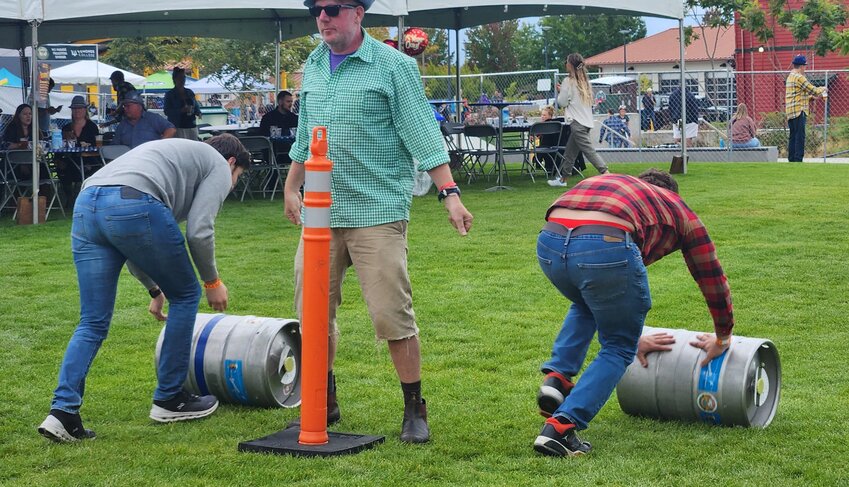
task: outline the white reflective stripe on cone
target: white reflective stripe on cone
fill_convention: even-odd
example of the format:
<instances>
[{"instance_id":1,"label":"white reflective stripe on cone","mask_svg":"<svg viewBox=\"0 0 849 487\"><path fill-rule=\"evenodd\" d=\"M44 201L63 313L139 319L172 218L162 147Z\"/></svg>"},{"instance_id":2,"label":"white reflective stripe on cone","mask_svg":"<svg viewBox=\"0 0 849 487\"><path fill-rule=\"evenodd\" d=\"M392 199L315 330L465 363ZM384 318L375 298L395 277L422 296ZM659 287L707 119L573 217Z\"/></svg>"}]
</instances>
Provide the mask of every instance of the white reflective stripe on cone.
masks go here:
<instances>
[{"instance_id":1,"label":"white reflective stripe on cone","mask_svg":"<svg viewBox=\"0 0 849 487\"><path fill-rule=\"evenodd\" d=\"M330 224L330 207L304 207L304 228L329 228Z\"/></svg>"}]
</instances>

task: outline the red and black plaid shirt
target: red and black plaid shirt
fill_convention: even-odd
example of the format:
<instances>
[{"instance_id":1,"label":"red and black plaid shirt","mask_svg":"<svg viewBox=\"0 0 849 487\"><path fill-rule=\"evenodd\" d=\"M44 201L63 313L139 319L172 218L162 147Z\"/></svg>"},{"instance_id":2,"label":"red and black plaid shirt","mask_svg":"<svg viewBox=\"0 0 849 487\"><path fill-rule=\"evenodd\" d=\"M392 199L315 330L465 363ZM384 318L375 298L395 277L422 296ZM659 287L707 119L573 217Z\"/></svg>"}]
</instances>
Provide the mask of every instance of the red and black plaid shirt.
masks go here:
<instances>
[{"instance_id":1,"label":"red and black plaid shirt","mask_svg":"<svg viewBox=\"0 0 849 487\"><path fill-rule=\"evenodd\" d=\"M632 176L616 174L606 174L582 180L570 190L559 197L549 209L548 213L558 207L608 213L631 223L635 229L632 235L636 244L640 247L644 262L646 266L677 250L681 250L690 272L700 288L713 319L716 333L723 336L728 335L734 324L731 296L726 277L715 252L715 247L701 221L676 193L653 185Z\"/></svg>"}]
</instances>

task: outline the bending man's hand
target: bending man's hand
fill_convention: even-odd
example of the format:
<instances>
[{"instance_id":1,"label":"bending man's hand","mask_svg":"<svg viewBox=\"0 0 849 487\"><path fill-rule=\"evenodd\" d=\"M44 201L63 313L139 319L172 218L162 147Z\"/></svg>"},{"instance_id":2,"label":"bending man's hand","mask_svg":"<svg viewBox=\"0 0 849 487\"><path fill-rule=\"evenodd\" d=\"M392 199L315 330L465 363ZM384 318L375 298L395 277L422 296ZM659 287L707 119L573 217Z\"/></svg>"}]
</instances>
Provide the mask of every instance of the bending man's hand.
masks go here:
<instances>
[{"instance_id":1,"label":"bending man's hand","mask_svg":"<svg viewBox=\"0 0 849 487\"><path fill-rule=\"evenodd\" d=\"M445 206L449 214L449 221L453 227L457 230L460 235L466 236L472 225L473 216L464 206L457 195L451 195L444 199Z\"/></svg>"},{"instance_id":2,"label":"bending man's hand","mask_svg":"<svg viewBox=\"0 0 849 487\"><path fill-rule=\"evenodd\" d=\"M214 288L206 289L206 293L209 306L216 311L222 312L226 310L228 303L228 292L227 288L222 282L220 285Z\"/></svg>"},{"instance_id":3,"label":"bending man's hand","mask_svg":"<svg viewBox=\"0 0 849 487\"><path fill-rule=\"evenodd\" d=\"M164 321L167 319L167 315L162 313L163 308L165 300L165 296L162 292L156 297L151 299L149 306L149 312L154 316L156 320L160 321Z\"/></svg>"},{"instance_id":4,"label":"bending man's hand","mask_svg":"<svg viewBox=\"0 0 849 487\"><path fill-rule=\"evenodd\" d=\"M701 363L701 367L707 366L710 362L710 361L719 356L727 350L729 349L731 336L723 337L723 340L728 340L726 345L718 345L715 334L703 334L697 335L697 341L690 342L690 345L703 350L707 353L706 357Z\"/></svg>"},{"instance_id":5,"label":"bending man's hand","mask_svg":"<svg viewBox=\"0 0 849 487\"><path fill-rule=\"evenodd\" d=\"M675 338L670 334L663 332L660 332L649 335L645 335L641 336L638 343L637 358L643 367L647 367L648 363L646 355L653 352L662 351L668 351L672 350L671 345L675 343Z\"/></svg>"}]
</instances>

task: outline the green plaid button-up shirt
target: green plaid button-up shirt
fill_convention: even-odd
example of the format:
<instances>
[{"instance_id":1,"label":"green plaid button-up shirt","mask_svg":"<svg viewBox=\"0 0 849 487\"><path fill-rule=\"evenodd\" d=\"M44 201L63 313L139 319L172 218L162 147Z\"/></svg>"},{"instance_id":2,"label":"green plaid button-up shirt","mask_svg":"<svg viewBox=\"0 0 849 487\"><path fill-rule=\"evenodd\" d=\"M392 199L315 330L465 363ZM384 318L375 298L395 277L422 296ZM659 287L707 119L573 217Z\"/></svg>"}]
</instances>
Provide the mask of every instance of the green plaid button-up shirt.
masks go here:
<instances>
[{"instance_id":1,"label":"green plaid button-up shirt","mask_svg":"<svg viewBox=\"0 0 849 487\"><path fill-rule=\"evenodd\" d=\"M420 75L415 60L372 38L364 32L364 42L330 74L330 49L324 42L310 54L305 64L297 136L290 153L291 160L302 164L309 156L309 143L313 128L322 125L327 127L328 157L333 163L331 182L331 227L365 227L409 219L415 168L413 158L417 159L419 170L426 171L448 162L449 158L432 109L425 96Z\"/></svg>"}]
</instances>

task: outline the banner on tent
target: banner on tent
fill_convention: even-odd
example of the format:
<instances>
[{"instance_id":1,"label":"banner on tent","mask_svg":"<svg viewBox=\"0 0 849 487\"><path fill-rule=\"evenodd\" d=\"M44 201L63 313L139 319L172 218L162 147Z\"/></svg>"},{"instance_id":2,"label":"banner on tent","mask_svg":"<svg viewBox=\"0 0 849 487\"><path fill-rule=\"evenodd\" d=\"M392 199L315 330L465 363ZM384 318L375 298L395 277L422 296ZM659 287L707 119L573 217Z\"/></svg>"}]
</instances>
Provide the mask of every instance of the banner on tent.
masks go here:
<instances>
[{"instance_id":1,"label":"banner on tent","mask_svg":"<svg viewBox=\"0 0 849 487\"><path fill-rule=\"evenodd\" d=\"M91 60L97 60L97 45L93 44L45 44L37 47L37 55L39 60L48 61L68 61Z\"/></svg>"}]
</instances>

